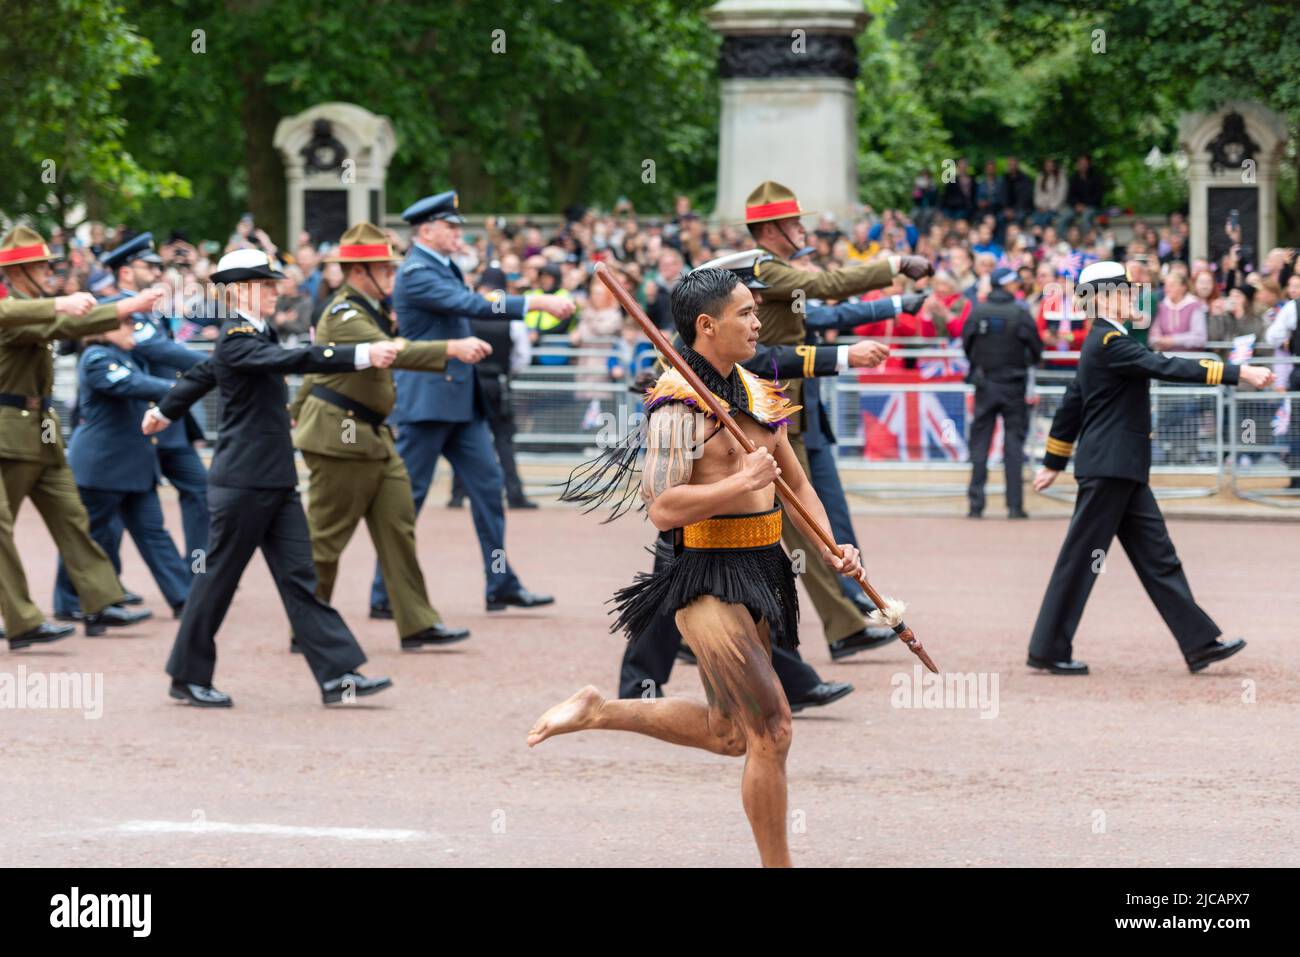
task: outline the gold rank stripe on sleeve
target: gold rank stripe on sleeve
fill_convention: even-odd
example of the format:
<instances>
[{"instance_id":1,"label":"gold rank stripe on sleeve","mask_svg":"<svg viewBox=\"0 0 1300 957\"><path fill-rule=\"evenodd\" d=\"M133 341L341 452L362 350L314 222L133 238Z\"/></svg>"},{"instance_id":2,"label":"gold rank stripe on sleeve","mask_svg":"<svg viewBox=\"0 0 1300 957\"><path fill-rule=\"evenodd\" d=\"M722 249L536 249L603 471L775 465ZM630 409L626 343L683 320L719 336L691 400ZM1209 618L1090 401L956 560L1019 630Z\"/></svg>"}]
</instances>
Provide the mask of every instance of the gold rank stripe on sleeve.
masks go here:
<instances>
[{"instance_id":1,"label":"gold rank stripe on sleeve","mask_svg":"<svg viewBox=\"0 0 1300 957\"><path fill-rule=\"evenodd\" d=\"M1199 364L1206 369L1206 385L1218 385L1222 383L1224 372L1224 362L1210 359L1200 359Z\"/></svg>"},{"instance_id":2,"label":"gold rank stripe on sleeve","mask_svg":"<svg viewBox=\"0 0 1300 957\"><path fill-rule=\"evenodd\" d=\"M802 360L802 369L804 378L809 378L814 376L816 352L816 347L809 345L800 345L796 347L796 353Z\"/></svg>"},{"instance_id":3,"label":"gold rank stripe on sleeve","mask_svg":"<svg viewBox=\"0 0 1300 957\"><path fill-rule=\"evenodd\" d=\"M1050 454L1068 458L1072 455L1073 443L1069 443L1049 436L1046 443L1046 452Z\"/></svg>"}]
</instances>

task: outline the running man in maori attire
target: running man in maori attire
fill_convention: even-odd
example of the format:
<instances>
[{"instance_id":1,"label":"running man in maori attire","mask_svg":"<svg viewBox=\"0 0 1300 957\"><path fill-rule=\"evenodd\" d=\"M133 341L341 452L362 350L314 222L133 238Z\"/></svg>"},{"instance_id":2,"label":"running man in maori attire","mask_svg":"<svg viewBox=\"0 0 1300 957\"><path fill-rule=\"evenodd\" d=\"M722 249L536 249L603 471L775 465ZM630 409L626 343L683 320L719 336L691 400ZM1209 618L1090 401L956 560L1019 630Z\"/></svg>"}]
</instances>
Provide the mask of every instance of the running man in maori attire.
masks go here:
<instances>
[{"instance_id":1,"label":"running man in maori attire","mask_svg":"<svg viewBox=\"0 0 1300 957\"><path fill-rule=\"evenodd\" d=\"M685 641L697 657L709 704L682 698L607 700L591 685L544 713L527 736L531 747L554 735L592 729L625 730L720 754L746 757L741 796L764 866L788 866L786 757L792 737L790 708L770 662L771 647L797 646L798 606L793 565L781 547L783 511L776 503L774 481L779 474L816 520L829 527L824 510L791 449L784 424L800 408L790 404L775 383L758 378L738 365L753 356L761 329L752 294L730 270L702 267L682 279L672 294L672 315L684 346L682 355L758 448L751 455L713 418L679 373L669 369L648 393L640 495L656 528L674 531L673 556L655 573L642 575L616 595L616 630L640 634L661 608L672 611ZM615 486L629 487L642 437L634 433L627 442L576 471L563 498L598 504L619 496ZM857 575L860 555L851 545L841 545L843 559L825 551L821 558L842 575ZM787 515L814 542L816 535L793 510Z\"/></svg>"}]
</instances>

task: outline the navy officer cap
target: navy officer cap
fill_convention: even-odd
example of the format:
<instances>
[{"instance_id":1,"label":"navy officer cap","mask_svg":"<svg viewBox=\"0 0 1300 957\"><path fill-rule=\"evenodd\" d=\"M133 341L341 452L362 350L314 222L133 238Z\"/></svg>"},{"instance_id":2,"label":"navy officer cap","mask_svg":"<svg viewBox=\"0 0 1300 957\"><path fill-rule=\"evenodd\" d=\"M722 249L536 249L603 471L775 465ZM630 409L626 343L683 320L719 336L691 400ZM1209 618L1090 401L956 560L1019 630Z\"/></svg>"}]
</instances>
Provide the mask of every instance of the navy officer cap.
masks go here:
<instances>
[{"instance_id":1,"label":"navy officer cap","mask_svg":"<svg viewBox=\"0 0 1300 957\"><path fill-rule=\"evenodd\" d=\"M421 199L402 212L401 218L413 226L431 220L441 219L450 223L459 224L464 222L458 211L458 196L454 189Z\"/></svg>"},{"instance_id":2,"label":"navy officer cap","mask_svg":"<svg viewBox=\"0 0 1300 957\"><path fill-rule=\"evenodd\" d=\"M143 232L124 242L102 257L101 262L105 268L114 271L135 261L140 260L155 264L161 264L162 260L153 249L153 238L151 232Z\"/></svg>"}]
</instances>

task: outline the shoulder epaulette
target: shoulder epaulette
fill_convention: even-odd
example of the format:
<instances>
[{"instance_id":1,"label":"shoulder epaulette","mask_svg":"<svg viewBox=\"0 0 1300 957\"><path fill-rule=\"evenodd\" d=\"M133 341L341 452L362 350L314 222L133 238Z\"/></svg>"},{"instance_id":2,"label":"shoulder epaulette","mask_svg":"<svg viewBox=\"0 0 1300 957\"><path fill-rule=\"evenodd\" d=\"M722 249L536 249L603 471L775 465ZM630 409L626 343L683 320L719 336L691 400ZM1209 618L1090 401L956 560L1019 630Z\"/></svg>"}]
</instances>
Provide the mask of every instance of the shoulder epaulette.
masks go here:
<instances>
[{"instance_id":1,"label":"shoulder epaulette","mask_svg":"<svg viewBox=\"0 0 1300 957\"><path fill-rule=\"evenodd\" d=\"M229 328L226 332L227 336L237 334L256 334L257 330L251 324L243 324L245 325L236 326Z\"/></svg>"},{"instance_id":2,"label":"shoulder epaulette","mask_svg":"<svg viewBox=\"0 0 1300 957\"><path fill-rule=\"evenodd\" d=\"M742 367L737 367L750 406L745 411L755 420L774 429L786 422L803 407L792 405L775 382L762 379ZM663 404L681 402L710 417L712 413L678 371L670 367L646 393L645 405L648 412ZM734 411L727 401L715 396L728 412Z\"/></svg>"},{"instance_id":3,"label":"shoulder epaulette","mask_svg":"<svg viewBox=\"0 0 1300 957\"><path fill-rule=\"evenodd\" d=\"M1115 330L1106 333L1103 337L1103 346L1107 345L1112 338L1117 337L1123 337L1124 333Z\"/></svg>"}]
</instances>

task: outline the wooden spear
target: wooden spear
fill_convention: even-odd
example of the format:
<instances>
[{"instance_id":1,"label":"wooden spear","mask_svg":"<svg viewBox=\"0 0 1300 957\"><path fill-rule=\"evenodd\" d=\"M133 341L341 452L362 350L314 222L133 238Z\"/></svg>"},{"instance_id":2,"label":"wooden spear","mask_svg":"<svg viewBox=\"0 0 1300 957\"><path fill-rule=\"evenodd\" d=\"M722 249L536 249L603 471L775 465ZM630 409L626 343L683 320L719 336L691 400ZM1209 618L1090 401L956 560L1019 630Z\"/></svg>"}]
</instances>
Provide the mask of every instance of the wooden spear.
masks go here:
<instances>
[{"instance_id":1,"label":"wooden spear","mask_svg":"<svg viewBox=\"0 0 1300 957\"><path fill-rule=\"evenodd\" d=\"M606 265L598 262L595 266L595 274L607 287L623 308L641 327L657 350L682 376L718 420L749 454L757 450L754 444L676 350L666 336L649 318ZM938 673L938 668L912 631L902 620L903 606L898 602L883 599L870 584L863 569L859 568L856 579L878 609L869 618L874 622L891 628L932 673ZM777 492L786 507L793 508L816 534L824 546L839 559L843 557L841 550L828 531L815 520L781 477L777 476L776 483Z\"/></svg>"}]
</instances>

